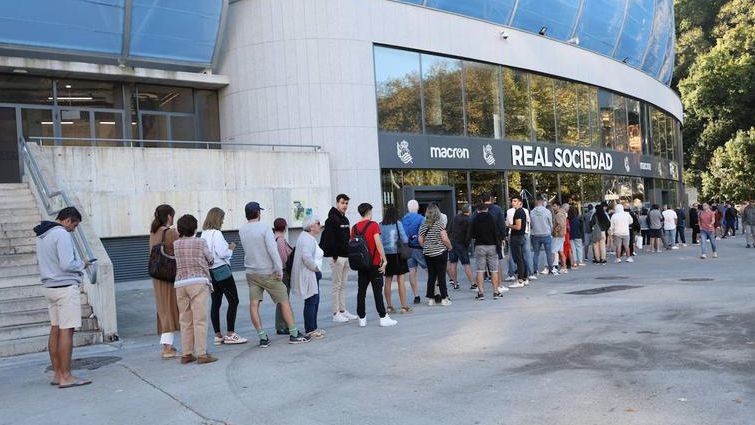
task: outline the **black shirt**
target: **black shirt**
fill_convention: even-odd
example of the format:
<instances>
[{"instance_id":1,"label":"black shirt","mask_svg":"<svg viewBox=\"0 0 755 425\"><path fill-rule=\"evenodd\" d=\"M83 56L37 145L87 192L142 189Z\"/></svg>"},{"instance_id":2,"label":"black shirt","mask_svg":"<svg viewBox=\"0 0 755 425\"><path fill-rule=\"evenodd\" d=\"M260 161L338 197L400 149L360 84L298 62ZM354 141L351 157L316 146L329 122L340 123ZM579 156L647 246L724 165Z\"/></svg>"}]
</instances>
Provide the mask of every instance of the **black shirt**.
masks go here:
<instances>
[{"instance_id":1,"label":"black shirt","mask_svg":"<svg viewBox=\"0 0 755 425\"><path fill-rule=\"evenodd\" d=\"M521 225L519 231L511 227L511 236L523 236L525 232L527 223L527 219L526 214L522 208L515 209L515 212L513 218L513 224L516 224L517 219L521 220Z\"/></svg>"},{"instance_id":2,"label":"black shirt","mask_svg":"<svg viewBox=\"0 0 755 425\"><path fill-rule=\"evenodd\" d=\"M497 245L500 239L498 229L496 225L495 220L491 214L487 212L478 212L475 217L471 220L468 240L474 239L476 245Z\"/></svg>"},{"instance_id":3,"label":"black shirt","mask_svg":"<svg viewBox=\"0 0 755 425\"><path fill-rule=\"evenodd\" d=\"M469 229L470 217L464 214L457 214L453 219L449 230L451 242L462 245L466 245Z\"/></svg>"}]
</instances>

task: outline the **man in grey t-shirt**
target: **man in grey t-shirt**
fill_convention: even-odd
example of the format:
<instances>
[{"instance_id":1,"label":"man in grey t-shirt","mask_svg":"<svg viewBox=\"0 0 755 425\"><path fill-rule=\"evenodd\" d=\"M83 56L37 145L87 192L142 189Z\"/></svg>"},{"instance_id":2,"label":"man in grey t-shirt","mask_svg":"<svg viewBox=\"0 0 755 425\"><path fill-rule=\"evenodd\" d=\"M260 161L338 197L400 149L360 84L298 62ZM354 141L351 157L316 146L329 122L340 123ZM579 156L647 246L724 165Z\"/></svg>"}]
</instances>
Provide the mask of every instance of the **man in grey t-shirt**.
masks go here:
<instances>
[{"instance_id":1,"label":"man in grey t-shirt","mask_svg":"<svg viewBox=\"0 0 755 425\"><path fill-rule=\"evenodd\" d=\"M252 323L258 334L260 340L259 347L268 347L270 342L266 332L263 328L259 310L264 292L268 292L275 303L280 305L282 314L290 333L289 342L293 345L310 341L310 336L302 334L297 330L289 302L286 288L282 281L282 264L272 230L269 226L260 221L262 208L257 202L249 202L245 207L245 212L248 222L240 227L239 234L245 254L244 264L246 269L246 277L249 288L250 312Z\"/></svg>"},{"instance_id":2,"label":"man in grey t-shirt","mask_svg":"<svg viewBox=\"0 0 755 425\"><path fill-rule=\"evenodd\" d=\"M663 217L657 204L653 204L648 214L648 222L651 252L660 252L662 233L663 221Z\"/></svg>"}]
</instances>

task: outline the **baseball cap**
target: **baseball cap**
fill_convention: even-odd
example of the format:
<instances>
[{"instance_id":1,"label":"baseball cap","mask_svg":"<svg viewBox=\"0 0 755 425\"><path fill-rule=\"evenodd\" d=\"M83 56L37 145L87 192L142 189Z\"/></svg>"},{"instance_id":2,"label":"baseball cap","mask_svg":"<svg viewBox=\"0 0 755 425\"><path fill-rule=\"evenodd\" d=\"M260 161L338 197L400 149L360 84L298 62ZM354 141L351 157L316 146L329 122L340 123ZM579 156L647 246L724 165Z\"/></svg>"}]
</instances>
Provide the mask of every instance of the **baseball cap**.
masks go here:
<instances>
[{"instance_id":1,"label":"baseball cap","mask_svg":"<svg viewBox=\"0 0 755 425\"><path fill-rule=\"evenodd\" d=\"M258 204L260 203L256 202L252 201L252 202L247 203L245 207L245 213L248 213L247 214L261 211L265 210Z\"/></svg>"}]
</instances>

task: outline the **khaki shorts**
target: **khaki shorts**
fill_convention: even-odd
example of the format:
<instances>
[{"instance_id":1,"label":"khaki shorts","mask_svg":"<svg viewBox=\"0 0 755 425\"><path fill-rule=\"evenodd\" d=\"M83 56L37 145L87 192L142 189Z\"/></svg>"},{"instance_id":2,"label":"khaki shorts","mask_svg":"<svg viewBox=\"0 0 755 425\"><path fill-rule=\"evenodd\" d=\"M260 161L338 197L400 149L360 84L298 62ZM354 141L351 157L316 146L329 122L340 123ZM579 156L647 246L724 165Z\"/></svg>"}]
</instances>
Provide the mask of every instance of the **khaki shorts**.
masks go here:
<instances>
[{"instance_id":1,"label":"khaki shorts","mask_svg":"<svg viewBox=\"0 0 755 425\"><path fill-rule=\"evenodd\" d=\"M267 291L270 296L276 304L283 302L288 300L287 290L281 279L277 278L272 275L260 275L247 273L246 276L247 282L249 289L249 296L250 302L255 301L262 301L264 292Z\"/></svg>"},{"instance_id":2,"label":"khaki shorts","mask_svg":"<svg viewBox=\"0 0 755 425\"><path fill-rule=\"evenodd\" d=\"M53 326L57 326L61 329L81 328L81 314L80 293L78 285L71 286L58 288L45 288L45 295L48 301L48 308L51 324Z\"/></svg>"}]
</instances>

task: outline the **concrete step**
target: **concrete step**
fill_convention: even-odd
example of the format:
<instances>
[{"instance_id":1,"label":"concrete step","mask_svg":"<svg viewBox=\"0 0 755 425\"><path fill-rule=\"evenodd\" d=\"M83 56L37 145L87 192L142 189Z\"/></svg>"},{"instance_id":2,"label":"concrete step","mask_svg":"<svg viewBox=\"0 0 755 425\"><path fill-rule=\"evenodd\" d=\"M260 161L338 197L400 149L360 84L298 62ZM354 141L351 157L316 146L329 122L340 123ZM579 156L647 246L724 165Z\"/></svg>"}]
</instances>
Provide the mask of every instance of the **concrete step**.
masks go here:
<instances>
[{"instance_id":1,"label":"concrete step","mask_svg":"<svg viewBox=\"0 0 755 425\"><path fill-rule=\"evenodd\" d=\"M29 353L46 351L48 341L49 327L45 327L45 334L41 335L5 341L0 341L0 357L4 357ZM103 339L102 332L97 331L74 332L74 346L78 347L102 343Z\"/></svg>"},{"instance_id":2,"label":"concrete step","mask_svg":"<svg viewBox=\"0 0 755 425\"><path fill-rule=\"evenodd\" d=\"M0 301L0 314L9 313L47 309L48 305L46 297L41 296L40 296ZM82 306L82 317L87 317L92 314L92 310L88 303L88 298L86 294L82 292L80 295L80 301Z\"/></svg>"},{"instance_id":3,"label":"concrete step","mask_svg":"<svg viewBox=\"0 0 755 425\"><path fill-rule=\"evenodd\" d=\"M13 231L32 231L33 233L33 228L40 223L37 221L32 221L28 220L27 222L12 222L14 223L4 221L0 221L0 231L4 232Z\"/></svg>"},{"instance_id":4,"label":"concrete step","mask_svg":"<svg viewBox=\"0 0 755 425\"><path fill-rule=\"evenodd\" d=\"M24 208L20 209L0 209L0 221L9 223L28 222L33 222L38 221L41 217L39 211L35 208ZM16 221L12 221L11 219L16 219Z\"/></svg>"},{"instance_id":5,"label":"concrete step","mask_svg":"<svg viewBox=\"0 0 755 425\"><path fill-rule=\"evenodd\" d=\"M9 300L22 299L32 297L45 296L44 287L41 283L39 283L35 285L22 286L0 287L0 301L5 301ZM39 282L38 278L36 282Z\"/></svg>"},{"instance_id":6,"label":"concrete step","mask_svg":"<svg viewBox=\"0 0 755 425\"><path fill-rule=\"evenodd\" d=\"M16 246L5 244L0 241L0 256L12 255L21 254L32 254L36 255L36 245L22 245Z\"/></svg>"},{"instance_id":7,"label":"concrete step","mask_svg":"<svg viewBox=\"0 0 755 425\"><path fill-rule=\"evenodd\" d=\"M0 276L7 277L12 277L32 275L36 274L38 275L39 271L37 265L33 263L33 265L7 266L0 266Z\"/></svg>"},{"instance_id":8,"label":"concrete step","mask_svg":"<svg viewBox=\"0 0 755 425\"><path fill-rule=\"evenodd\" d=\"M4 267L12 267L32 265L37 265L37 259L36 254L32 253L24 253L20 254L0 255L0 271Z\"/></svg>"},{"instance_id":9,"label":"concrete step","mask_svg":"<svg viewBox=\"0 0 755 425\"><path fill-rule=\"evenodd\" d=\"M19 230L7 230L0 232L0 238L9 239L24 239L28 238L35 239L36 235L33 230L33 228L26 228Z\"/></svg>"},{"instance_id":10,"label":"concrete step","mask_svg":"<svg viewBox=\"0 0 755 425\"><path fill-rule=\"evenodd\" d=\"M23 195L6 195L0 194L0 205L19 203L28 204L33 205L29 208L36 208L37 206L36 200L31 194Z\"/></svg>"},{"instance_id":11,"label":"concrete step","mask_svg":"<svg viewBox=\"0 0 755 425\"><path fill-rule=\"evenodd\" d=\"M0 196L7 196L22 195L31 194L31 189L27 186L28 187L0 187Z\"/></svg>"},{"instance_id":12,"label":"concrete step","mask_svg":"<svg viewBox=\"0 0 755 425\"><path fill-rule=\"evenodd\" d=\"M10 327L36 323L45 323L49 322L49 315L47 307L33 310L0 313L0 328L5 327ZM82 305L81 310L82 318L89 318L92 314L92 307L88 305ZM90 323L85 324L91 329L92 324ZM85 327L84 321L82 321L82 328Z\"/></svg>"},{"instance_id":13,"label":"concrete step","mask_svg":"<svg viewBox=\"0 0 755 425\"><path fill-rule=\"evenodd\" d=\"M29 187L28 183L20 182L22 183L0 183L0 190L7 189L25 188L28 189Z\"/></svg>"},{"instance_id":14,"label":"concrete step","mask_svg":"<svg viewBox=\"0 0 755 425\"><path fill-rule=\"evenodd\" d=\"M49 322L45 323L35 323L18 326L4 327L0 327L0 342L8 341L16 339L26 338L47 335L49 335L50 326Z\"/></svg>"},{"instance_id":15,"label":"concrete step","mask_svg":"<svg viewBox=\"0 0 755 425\"><path fill-rule=\"evenodd\" d=\"M6 210L29 209L36 209L37 207L36 202L32 199L22 200L18 200L14 199L12 200L0 200L0 210Z\"/></svg>"},{"instance_id":16,"label":"concrete step","mask_svg":"<svg viewBox=\"0 0 755 425\"><path fill-rule=\"evenodd\" d=\"M5 288L16 287L28 286L41 285L39 275L34 275L18 276L10 277L0 276L0 290Z\"/></svg>"}]
</instances>

